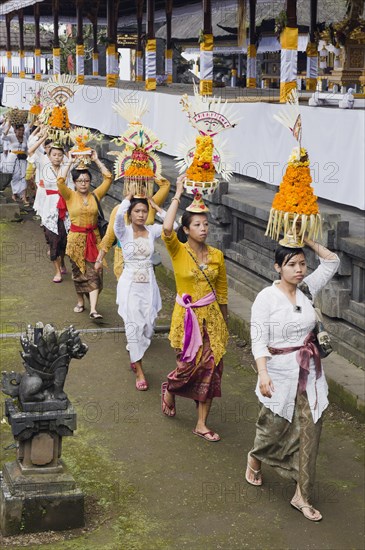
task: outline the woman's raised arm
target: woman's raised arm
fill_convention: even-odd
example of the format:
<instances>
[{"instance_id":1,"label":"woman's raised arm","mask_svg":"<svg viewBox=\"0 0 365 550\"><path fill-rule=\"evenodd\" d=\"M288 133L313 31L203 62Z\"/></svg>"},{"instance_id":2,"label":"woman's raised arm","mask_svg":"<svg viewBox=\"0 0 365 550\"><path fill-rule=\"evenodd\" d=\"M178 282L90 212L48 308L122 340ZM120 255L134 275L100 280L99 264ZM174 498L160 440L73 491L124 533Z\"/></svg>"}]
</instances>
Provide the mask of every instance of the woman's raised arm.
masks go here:
<instances>
[{"instance_id":1,"label":"woman's raised arm","mask_svg":"<svg viewBox=\"0 0 365 550\"><path fill-rule=\"evenodd\" d=\"M176 190L175 194L167 211L163 223L163 228L164 232L167 236L171 235L173 229L177 211L180 203L180 199L183 193L183 184L185 177L185 173L184 175L179 176L176 183Z\"/></svg>"}]
</instances>

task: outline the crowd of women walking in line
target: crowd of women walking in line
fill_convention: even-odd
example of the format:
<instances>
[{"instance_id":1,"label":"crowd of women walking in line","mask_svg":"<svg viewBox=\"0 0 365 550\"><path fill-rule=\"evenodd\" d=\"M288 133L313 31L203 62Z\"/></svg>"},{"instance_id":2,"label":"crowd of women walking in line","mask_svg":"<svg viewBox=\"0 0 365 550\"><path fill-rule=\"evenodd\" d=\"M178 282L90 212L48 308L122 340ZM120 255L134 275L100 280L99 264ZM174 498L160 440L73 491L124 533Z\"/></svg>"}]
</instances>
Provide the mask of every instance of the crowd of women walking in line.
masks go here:
<instances>
[{"instance_id":1,"label":"crowd of women walking in line","mask_svg":"<svg viewBox=\"0 0 365 550\"><path fill-rule=\"evenodd\" d=\"M117 311L124 321L131 369L136 373L135 387L139 391L148 391L148 382L142 361L150 345L157 316L161 308L161 298L153 267L154 241L161 237L171 258L175 277L177 294L171 321L170 342L176 353L176 368L169 373L161 388L161 411L171 419L177 414L177 396L195 400L197 415L193 434L209 442L218 442L222 437L207 425L212 400L221 396L223 361L228 339L227 318L228 290L223 252L208 245L209 227L207 213L183 212L180 224L176 223L183 187L184 175L177 178L175 193L166 211L161 208L168 196L170 185L165 178L156 180L156 192L152 197L142 198L127 195L112 212L107 233L102 240L97 223L99 202L106 194L112 183L112 175L93 150L91 160L101 173L103 182L91 192L92 172L88 167L80 167L74 157L66 154L62 146L47 140L47 131L38 127L28 139L28 151L23 129L15 128L13 132L5 122L3 134L4 143L11 143L1 165L13 163L12 198L27 203L26 162L31 164L36 188L34 208L41 221L54 270L53 283L61 283L66 270L64 255L70 258L77 299L74 312L82 315L89 301L91 319L101 319L101 314L97 310L98 300L102 287L104 258L116 239L114 269L117 279ZM272 466L284 477L297 483L291 505L313 522L323 518L312 502L316 460L322 424L322 415L328 404L328 387L314 339L315 312L311 302L300 286L305 282L314 298L335 274L339 266L339 257L320 244L308 239L304 242L319 258L319 266L308 275L304 249L277 246L273 268L278 274L277 280L259 293L252 307L252 350L257 366L258 378L255 392L261 405L253 446L248 454L245 478L253 486L263 485L262 463ZM155 222L156 212L162 223ZM128 332L128 326L133 326L136 330Z\"/></svg>"}]
</instances>

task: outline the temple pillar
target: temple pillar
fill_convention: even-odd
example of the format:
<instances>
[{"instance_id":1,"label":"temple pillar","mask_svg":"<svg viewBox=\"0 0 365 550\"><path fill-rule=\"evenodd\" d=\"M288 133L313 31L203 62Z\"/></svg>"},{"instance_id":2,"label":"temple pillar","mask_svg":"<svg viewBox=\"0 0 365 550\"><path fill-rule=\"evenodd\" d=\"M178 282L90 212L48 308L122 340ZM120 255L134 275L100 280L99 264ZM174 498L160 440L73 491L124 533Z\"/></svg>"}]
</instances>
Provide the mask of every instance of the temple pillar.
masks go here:
<instances>
[{"instance_id":1,"label":"temple pillar","mask_svg":"<svg viewBox=\"0 0 365 550\"><path fill-rule=\"evenodd\" d=\"M311 0L310 7L310 36L308 44L306 50L307 58L306 81L306 90L311 91L315 91L317 87L318 69L318 51L317 46L314 35L316 27L317 15L317 4L318 0Z\"/></svg>"},{"instance_id":2,"label":"temple pillar","mask_svg":"<svg viewBox=\"0 0 365 550\"><path fill-rule=\"evenodd\" d=\"M136 48L135 69L135 80L141 82L139 81L143 81L143 75L142 42L142 32L143 10L143 0L136 0L137 25L137 44Z\"/></svg>"},{"instance_id":3,"label":"temple pillar","mask_svg":"<svg viewBox=\"0 0 365 550\"><path fill-rule=\"evenodd\" d=\"M93 43L92 64L92 75L94 76L98 76L99 74L99 54L98 47L97 28L97 20L93 22Z\"/></svg>"},{"instance_id":4,"label":"temple pillar","mask_svg":"<svg viewBox=\"0 0 365 550\"><path fill-rule=\"evenodd\" d=\"M256 38L256 0L249 0L250 12L249 35L249 43L247 47L247 67L246 88L256 88L257 84L256 78L257 76L257 61Z\"/></svg>"},{"instance_id":5,"label":"temple pillar","mask_svg":"<svg viewBox=\"0 0 365 550\"><path fill-rule=\"evenodd\" d=\"M172 83L173 79L172 62L173 55L172 44L172 14L173 0L166 0L166 39L165 62L165 73L167 77L167 82L168 84Z\"/></svg>"},{"instance_id":6,"label":"temple pillar","mask_svg":"<svg viewBox=\"0 0 365 550\"><path fill-rule=\"evenodd\" d=\"M76 43L76 76L78 84L84 84L84 71L85 73L84 64L84 60L85 54L84 50L83 29L83 12L82 14L83 6L83 0L77 0L76 7L77 30Z\"/></svg>"},{"instance_id":7,"label":"temple pillar","mask_svg":"<svg viewBox=\"0 0 365 550\"><path fill-rule=\"evenodd\" d=\"M115 86L115 60L116 48L114 40L115 31L114 18L114 4L113 0L107 0L107 35L109 39L109 42L106 49L106 83L107 87L111 87Z\"/></svg>"},{"instance_id":8,"label":"temple pillar","mask_svg":"<svg viewBox=\"0 0 365 550\"><path fill-rule=\"evenodd\" d=\"M59 22L59 0L53 0L53 23L54 27L53 48L53 75L61 74L60 53L59 36L58 32Z\"/></svg>"},{"instance_id":9,"label":"temple pillar","mask_svg":"<svg viewBox=\"0 0 365 550\"><path fill-rule=\"evenodd\" d=\"M25 63L24 40L24 16L23 11L21 8L18 12L19 32L19 77L21 78L25 78Z\"/></svg>"},{"instance_id":10,"label":"temple pillar","mask_svg":"<svg viewBox=\"0 0 365 550\"><path fill-rule=\"evenodd\" d=\"M156 42L154 30L154 14L155 4L154 0L147 0L147 22L146 26L147 36L147 42L145 50L145 90L152 91L156 89Z\"/></svg>"},{"instance_id":11,"label":"temple pillar","mask_svg":"<svg viewBox=\"0 0 365 550\"><path fill-rule=\"evenodd\" d=\"M36 3L34 6L34 10L35 32L35 39L34 62L34 77L37 81L41 80L41 56L40 33L40 4Z\"/></svg>"},{"instance_id":12,"label":"temple pillar","mask_svg":"<svg viewBox=\"0 0 365 550\"><path fill-rule=\"evenodd\" d=\"M283 30L280 36L281 50L281 62L280 85L280 102L285 103L288 95L292 90L297 88L297 65L298 43L298 32L296 10L296 0L286 0L287 25Z\"/></svg>"},{"instance_id":13,"label":"temple pillar","mask_svg":"<svg viewBox=\"0 0 365 550\"><path fill-rule=\"evenodd\" d=\"M201 95L212 95L213 91L213 42L211 4L211 0L203 0L203 35L200 44L200 85L199 90Z\"/></svg>"},{"instance_id":14,"label":"temple pillar","mask_svg":"<svg viewBox=\"0 0 365 550\"><path fill-rule=\"evenodd\" d=\"M12 77L12 61L11 40L11 16L10 14L6 14L6 47L7 69L6 74L8 77Z\"/></svg>"}]
</instances>

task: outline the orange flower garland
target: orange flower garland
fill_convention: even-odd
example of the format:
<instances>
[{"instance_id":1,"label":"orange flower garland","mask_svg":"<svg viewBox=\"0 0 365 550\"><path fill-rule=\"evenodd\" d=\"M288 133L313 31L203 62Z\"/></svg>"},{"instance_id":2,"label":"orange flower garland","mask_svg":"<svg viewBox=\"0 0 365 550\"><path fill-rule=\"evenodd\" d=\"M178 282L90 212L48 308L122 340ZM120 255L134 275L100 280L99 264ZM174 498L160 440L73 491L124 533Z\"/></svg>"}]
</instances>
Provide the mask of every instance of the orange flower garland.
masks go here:
<instances>
[{"instance_id":1,"label":"orange flower garland","mask_svg":"<svg viewBox=\"0 0 365 550\"><path fill-rule=\"evenodd\" d=\"M303 246L306 233L309 238L316 238L321 231L321 218L319 212L317 201L317 196L314 195L311 185L312 181L307 153L304 148L300 150L300 159L297 161L297 153L295 148L290 158L288 166L278 191L275 196L273 201L266 232L265 234L271 236L273 239L278 240L282 231L284 234L284 239L279 243L288 246Z\"/></svg>"},{"instance_id":2,"label":"orange flower garland","mask_svg":"<svg viewBox=\"0 0 365 550\"><path fill-rule=\"evenodd\" d=\"M58 105L52 108L52 112L48 120L48 125L53 128L64 131L68 131L70 128L70 124L68 116L67 108L63 105Z\"/></svg>"},{"instance_id":3,"label":"orange flower garland","mask_svg":"<svg viewBox=\"0 0 365 550\"><path fill-rule=\"evenodd\" d=\"M188 179L198 182L210 182L214 180L215 169L212 161L214 148L213 139L209 136L198 136L196 139L196 148L193 161L187 170L186 173Z\"/></svg>"},{"instance_id":4,"label":"orange flower garland","mask_svg":"<svg viewBox=\"0 0 365 550\"><path fill-rule=\"evenodd\" d=\"M310 215L318 213L317 197L313 194L313 190L311 186L312 180L309 167L303 166L297 166L289 165L285 173L278 192L275 196L271 207L280 211Z\"/></svg>"}]
</instances>

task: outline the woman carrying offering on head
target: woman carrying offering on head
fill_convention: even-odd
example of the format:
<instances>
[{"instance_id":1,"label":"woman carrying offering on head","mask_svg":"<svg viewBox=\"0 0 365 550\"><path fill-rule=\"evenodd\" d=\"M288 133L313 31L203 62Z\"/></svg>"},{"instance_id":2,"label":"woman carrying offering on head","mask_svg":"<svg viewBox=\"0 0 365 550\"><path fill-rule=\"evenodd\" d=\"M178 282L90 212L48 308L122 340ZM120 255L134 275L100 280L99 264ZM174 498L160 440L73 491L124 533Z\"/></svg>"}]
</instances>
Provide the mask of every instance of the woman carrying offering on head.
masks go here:
<instances>
[{"instance_id":1,"label":"woman carrying offering on head","mask_svg":"<svg viewBox=\"0 0 365 550\"><path fill-rule=\"evenodd\" d=\"M221 437L207 426L207 420L213 398L221 396L221 381L223 366L222 358L225 353L228 336L227 325L227 280L223 253L219 250L207 245L208 227L207 208L196 196L194 211L185 211L182 217L182 225L177 235L173 228L173 224L183 190L184 174L177 179L176 192L164 220L162 236L172 261L177 291L176 301L172 317L170 335L171 346L176 349L177 368L167 376L167 382L162 384L161 406L164 414L171 417L176 415L175 397L180 396L195 400L197 404L197 422L192 433L210 442L217 442Z\"/></svg>"},{"instance_id":2,"label":"woman carrying offering on head","mask_svg":"<svg viewBox=\"0 0 365 550\"><path fill-rule=\"evenodd\" d=\"M95 196L100 200L107 194L112 182L112 175L98 157L96 151L92 149L91 158L99 169L103 177L102 184L91 193L90 188L92 173L81 164L70 172L75 186L75 191L69 189L65 183L64 172L60 174L57 183L59 192L66 202L71 222L70 230L67 241L66 254L70 257L72 268L72 277L77 295L77 303L74 309L74 313L82 313L85 308L85 296L90 299L90 319L101 319L102 315L97 312L97 306L98 298L103 286L102 270L95 268L102 263L98 257L99 251L98 247L101 240L97 224L98 214L98 206ZM74 161L70 155L68 169Z\"/></svg>"},{"instance_id":3,"label":"woman carrying offering on head","mask_svg":"<svg viewBox=\"0 0 365 550\"><path fill-rule=\"evenodd\" d=\"M154 326L157 315L162 307L160 293L156 280L151 259L154 249L154 240L161 236L162 228L161 224L146 225L150 207L158 212L163 219L166 213L151 199L141 198L133 198L133 194L129 193L119 206L115 219L114 232L120 244L124 262L123 271L118 281L117 290L117 296L118 312L124 321L131 368L136 373L136 390L143 391L147 390L148 386L142 366L142 360L147 349L149 348L154 331ZM126 226L125 216L130 224Z\"/></svg>"},{"instance_id":4,"label":"woman carrying offering on head","mask_svg":"<svg viewBox=\"0 0 365 550\"><path fill-rule=\"evenodd\" d=\"M69 173L69 165L64 165L64 150L62 145L53 142L50 146L46 160L39 148L47 140L47 131L44 129L39 135L39 140L33 144L29 150L29 157L31 161L39 164L39 172L40 184L44 191L41 207L38 211L41 216L41 221L45 235L46 242L49 246L49 253L50 259L53 263L55 271L53 283L62 283L62 275L66 273L64 258L67 241L67 233L70 227L70 222L69 217L64 199L60 195L57 185L57 179L61 172L62 166L66 187L72 185Z\"/></svg>"},{"instance_id":5,"label":"woman carrying offering on head","mask_svg":"<svg viewBox=\"0 0 365 550\"><path fill-rule=\"evenodd\" d=\"M114 224L119 205L117 205L111 212L109 223L106 233L100 244L100 258L103 259L115 242L116 236L114 230ZM168 196L170 188L170 182L164 177L155 178L158 189L152 198L153 202L160 207L163 205ZM114 257L114 273L118 281L123 269L123 259L122 250L119 242L117 242L115 246ZM148 216L146 221L146 225L154 224L156 212L154 208L149 208Z\"/></svg>"},{"instance_id":6,"label":"woman carrying offering on head","mask_svg":"<svg viewBox=\"0 0 365 550\"><path fill-rule=\"evenodd\" d=\"M252 307L251 326L252 351L257 365L258 377L256 392L262 407L256 424L256 435L253 447L249 453L245 477L248 483L257 486L262 485L261 462L272 465L284 478L296 481L296 490L290 504L303 513L306 518L317 522L323 517L312 505L316 461L322 424L322 414L328 404L328 389L313 331L316 319L314 307L304 292L308 288L313 299L335 274L339 266L338 256L311 239L304 239L305 244L319 256L320 266L308 276L304 249L279 246L276 251L274 268L279 274L279 279L258 294Z\"/></svg>"}]
</instances>

